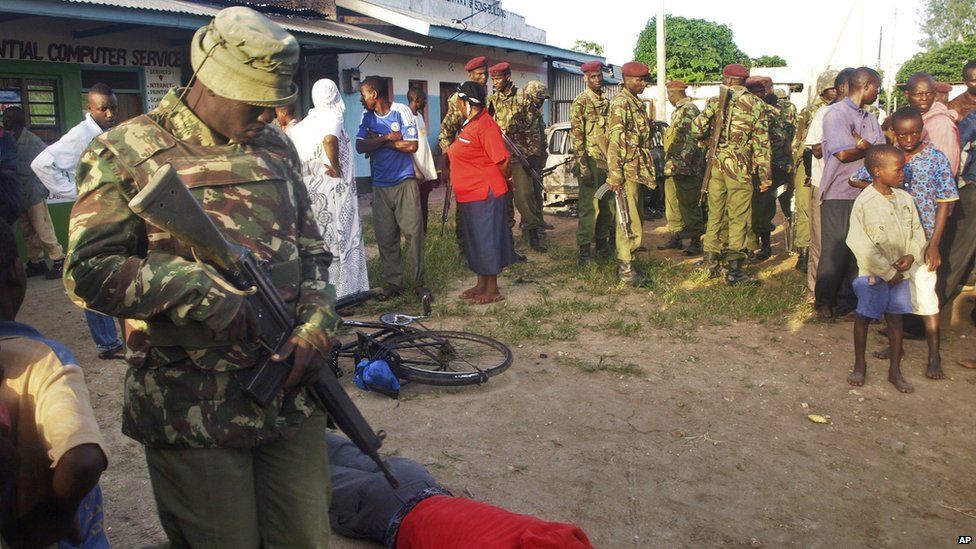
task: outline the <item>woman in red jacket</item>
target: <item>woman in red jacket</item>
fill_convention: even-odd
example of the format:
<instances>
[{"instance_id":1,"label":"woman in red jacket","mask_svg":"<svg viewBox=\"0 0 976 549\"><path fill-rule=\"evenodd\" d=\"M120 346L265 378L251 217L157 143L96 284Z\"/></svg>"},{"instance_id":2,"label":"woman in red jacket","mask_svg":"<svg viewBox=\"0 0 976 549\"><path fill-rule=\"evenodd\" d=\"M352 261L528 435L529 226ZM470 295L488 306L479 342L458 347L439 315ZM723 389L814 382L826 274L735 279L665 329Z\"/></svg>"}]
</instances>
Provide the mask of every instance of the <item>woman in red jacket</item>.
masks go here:
<instances>
[{"instance_id":1,"label":"woman in red jacket","mask_svg":"<svg viewBox=\"0 0 976 549\"><path fill-rule=\"evenodd\" d=\"M450 163L450 180L457 199L464 248L467 252L468 267L478 276L476 285L464 291L460 296L476 304L486 304L504 300L497 286L497 276L503 268L514 263L516 259L511 231L507 227L507 201L505 197L512 179L509 162L509 153L503 141L500 128L486 111L486 89L480 85L469 81L458 86L458 106L467 118L448 152Z\"/></svg>"}]
</instances>

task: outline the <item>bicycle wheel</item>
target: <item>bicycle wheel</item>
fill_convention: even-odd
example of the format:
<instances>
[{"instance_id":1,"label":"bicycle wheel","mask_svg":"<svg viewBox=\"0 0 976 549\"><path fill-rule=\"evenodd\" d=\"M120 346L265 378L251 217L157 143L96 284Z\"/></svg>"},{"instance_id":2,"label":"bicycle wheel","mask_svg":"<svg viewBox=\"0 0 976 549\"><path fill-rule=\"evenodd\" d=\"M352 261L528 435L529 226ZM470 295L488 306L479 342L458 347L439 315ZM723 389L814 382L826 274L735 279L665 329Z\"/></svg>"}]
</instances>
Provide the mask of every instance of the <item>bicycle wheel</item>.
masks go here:
<instances>
[{"instance_id":1,"label":"bicycle wheel","mask_svg":"<svg viewBox=\"0 0 976 549\"><path fill-rule=\"evenodd\" d=\"M480 384L507 369L513 360L510 349L500 342L488 337L470 333L447 331L419 331L414 333L400 334L387 338L383 342L398 364L401 378L407 380L425 384L443 386L458 386Z\"/></svg>"}]
</instances>

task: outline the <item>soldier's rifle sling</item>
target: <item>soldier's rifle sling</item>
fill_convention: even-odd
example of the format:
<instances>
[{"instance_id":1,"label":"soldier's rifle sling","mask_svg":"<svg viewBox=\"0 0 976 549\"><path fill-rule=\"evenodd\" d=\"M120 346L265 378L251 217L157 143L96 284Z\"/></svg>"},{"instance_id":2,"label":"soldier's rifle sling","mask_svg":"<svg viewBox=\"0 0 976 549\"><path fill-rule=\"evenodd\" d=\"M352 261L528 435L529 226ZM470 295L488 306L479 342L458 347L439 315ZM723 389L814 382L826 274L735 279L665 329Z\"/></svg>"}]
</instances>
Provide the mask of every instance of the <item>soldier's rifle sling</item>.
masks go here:
<instances>
[{"instance_id":1,"label":"soldier's rifle sling","mask_svg":"<svg viewBox=\"0 0 976 549\"><path fill-rule=\"evenodd\" d=\"M730 88L724 85L720 85L719 95L717 101L719 107L716 113L713 115L709 138L708 151L708 157L701 187L699 205L703 205L706 201L708 190L708 186L717 156L717 149L720 137L725 124L725 116L727 107L732 95Z\"/></svg>"}]
</instances>

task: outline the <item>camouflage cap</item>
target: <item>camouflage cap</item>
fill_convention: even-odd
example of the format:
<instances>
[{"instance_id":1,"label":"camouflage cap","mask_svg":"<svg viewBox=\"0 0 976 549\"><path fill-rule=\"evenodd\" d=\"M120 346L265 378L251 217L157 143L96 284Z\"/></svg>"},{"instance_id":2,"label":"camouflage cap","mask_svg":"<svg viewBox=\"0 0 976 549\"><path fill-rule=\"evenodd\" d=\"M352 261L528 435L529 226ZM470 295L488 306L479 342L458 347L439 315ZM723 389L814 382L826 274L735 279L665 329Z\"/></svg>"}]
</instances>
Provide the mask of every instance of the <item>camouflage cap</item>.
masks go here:
<instances>
[{"instance_id":1,"label":"camouflage cap","mask_svg":"<svg viewBox=\"0 0 976 549\"><path fill-rule=\"evenodd\" d=\"M825 91L834 87L835 80L839 73L837 70L829 69L820 74L817 80L816 92L818 96L823 94Z\"/></svg>"},{"instance_id":2,"label":"camouflage cap","mask_svg":"<svg viewBox=\"0 0 976 549\"><path fill-rule=\"evenodd\" d=\"M773 90L773 92L778 99L786 99L790 96L786 90L779 88L777 88Z\"/></svg>"},{"instance_id":3,"label":"camouflage cap","mask_svg":"<svg viewBox=\"0 0 976 549\"><path fill-rule=\"evenodd\" d=\"M295 101L298 90L292 79L298 65L299 45L296 39L281 27L253 9L237 6L221 10L210 23L196 31L191 44L191 63L197 79L219 96L257 106L270 107L282 106Z\"/></svg>"},{"instance_id":4,"label":"camouflage cap","mask_svg":"<svg viewBox=\"0 0 976 549\"><path fill-rule=\"evenodd\" d=\"M551 97L547 87L544 83L534 80L528 82L525 87L524 90L525 95L531 97L538 99L547 99Z\"/></svg>"}]
</instances>

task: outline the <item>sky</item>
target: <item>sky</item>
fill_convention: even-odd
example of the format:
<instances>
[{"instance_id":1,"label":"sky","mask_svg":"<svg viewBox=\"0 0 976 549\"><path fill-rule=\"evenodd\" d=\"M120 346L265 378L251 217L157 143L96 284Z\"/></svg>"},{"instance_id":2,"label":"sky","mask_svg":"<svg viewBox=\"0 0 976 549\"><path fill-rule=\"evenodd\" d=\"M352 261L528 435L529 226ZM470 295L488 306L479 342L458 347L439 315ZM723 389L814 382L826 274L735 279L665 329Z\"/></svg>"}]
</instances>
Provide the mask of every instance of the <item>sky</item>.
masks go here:
<instances>
[{"instance_id":1,"label":"sky","mask_svg":"<svg viewBox=\"0 0 976 549\"><path fill-rule=\"evenodd\" d=\"M918 23L918 2L911 0L836 0L832 3L807 0L785 0L761 2L750 0L664 0L666 13L673 15L710 20L727 25L732 29L735 42L750 58L766 54L779 55L803 75L817 73L828 65L835 67L867 65L878 65L879 33L883 30L881 49L881 68L897 67L921 49L916 44L921 36ZM606 58L613 64L621 64L632 59L634 46L640 32L660 8L659 0L503 0L503 8L526 17L526 23L547 30L547 41L552 45L569 48L578 38L604 45ZM820 8L832 4L830 9Z\"/></svg>"}]
</instances>

